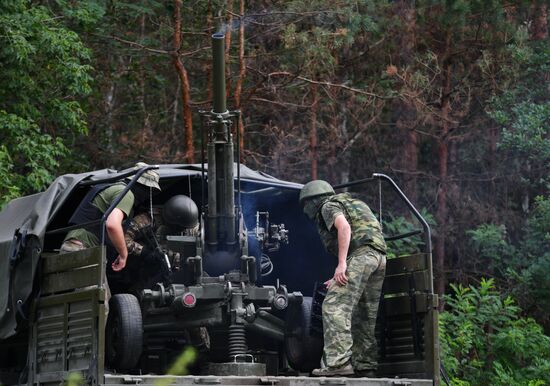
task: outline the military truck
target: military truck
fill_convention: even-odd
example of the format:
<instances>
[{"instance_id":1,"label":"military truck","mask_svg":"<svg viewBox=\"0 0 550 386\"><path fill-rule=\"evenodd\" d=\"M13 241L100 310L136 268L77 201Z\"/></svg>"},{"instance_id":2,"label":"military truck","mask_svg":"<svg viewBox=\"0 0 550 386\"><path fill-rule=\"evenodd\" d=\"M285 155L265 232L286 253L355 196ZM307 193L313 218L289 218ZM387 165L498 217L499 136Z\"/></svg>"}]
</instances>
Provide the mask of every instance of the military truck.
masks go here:
<instances>
[{"instance_id":1,"label":"military truck","mask_svg":"<svg viewBox=\"0 0 550 386\"><path fill-rule=\"evenodd\" d=\"M231 124L240 112L226 109L222 34L213 35L213 70L214 98L212 111L201 112L208 140L201 164L157 165L118 171L108 169L58 177L45 192L11 201L0 214L0 285L0 382L5 385L26 384L59 384L72 373L81 373L88 385L157 383L185 347L195 347L199 355L188 376L171 378L173 384L279 384L283 385L354 384L436 385L440 384L437 327L437 297L433 292L430 227L389 176L374 173L370 178L334 187L338 189L375 188L366 199L378 198L377 213L383 221L383 198L390 190L394 195L387 207L397 209L399 200L421 227L403 234L386 235L387 242L402 246L406 240L423 247L420 252L405 256L394 248L388 263L377 328L380 362L377 378L311 378L308 373L320 363L322 351L322 324L320 315L323 281L331 277L336 263L324 250L312 223L303 214L297 200L302 184L280 180L240 165L238 151L235 162ZM127 281L107 273L108 247L103 224L112 209L143 173L151 169L158 170L162 191L152 197L149 203L151 216L177 194L189 197L201 208L199 231L193 234L167 233L158 245L166 253L163 267L169 272L169 279L153 283L137 292L126 290ZM83 198L95 185L125 181L126 188L98 222L103 232L101 246L59 255L59 247L69 229L93 224L69 225L69 220ZM106 277L113 293L109 301L106 291Z\"/></svg>"}]
</instances>

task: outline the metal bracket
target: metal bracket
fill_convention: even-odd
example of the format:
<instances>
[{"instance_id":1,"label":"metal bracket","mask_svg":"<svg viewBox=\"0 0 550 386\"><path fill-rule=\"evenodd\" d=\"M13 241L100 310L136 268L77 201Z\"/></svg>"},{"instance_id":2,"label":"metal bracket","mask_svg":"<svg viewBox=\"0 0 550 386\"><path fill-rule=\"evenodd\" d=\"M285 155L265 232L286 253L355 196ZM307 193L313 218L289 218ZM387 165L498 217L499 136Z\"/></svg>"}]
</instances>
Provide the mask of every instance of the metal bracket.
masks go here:
<instances>
[{"instance_id":1,"label":"metal bracket","mask_svg":"<svg viewBox=\"0 0 550 386\"><path fill-rule=\"evenodd\" d=\"M262 377L259 379L259 383L262 385L275 385L279 383L280 383L280 381L276 379L266 378Z\"/></svg>"},{"instance_id":2,"label":"metal bracket","mask_svg":"<svg viewBox=\"0 0 550 386\"><path fill-rule=\"evenodd\" d=\"M143 383L143 378L130 376L123 376L122 381L123 384L138 384Z\"/></svg>"}]
</instances>

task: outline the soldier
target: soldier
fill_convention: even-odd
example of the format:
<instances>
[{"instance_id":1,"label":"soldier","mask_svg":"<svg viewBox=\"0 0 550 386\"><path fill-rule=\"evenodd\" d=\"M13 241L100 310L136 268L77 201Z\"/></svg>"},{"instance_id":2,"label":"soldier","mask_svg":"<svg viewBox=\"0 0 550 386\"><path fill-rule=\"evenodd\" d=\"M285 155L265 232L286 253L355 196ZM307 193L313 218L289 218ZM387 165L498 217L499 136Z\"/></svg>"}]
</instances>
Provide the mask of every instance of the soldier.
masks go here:
<instances>
[{"instance_id":1,"label":"soldier","mask_svg":"<svg viewBox=\"0 0 550 386\"><path fill-rule=\"evenodd\" d=\"M160 190L158 173L153 170L149 170L140 176L133 188L123 198L106 219L106 230L109 240L117 255L111 266L114 271L121 271L126 265L128 250L124 238L123 221L130 216L133 207L151 198L152 189ZM70 225L82 224L99 220L112 203L126 186L126 182L118 182L113 184L100 184L93 187L84 198L69 221ZM60 253L66 253L100 245L101 230L100 223L89 227L72 230L68 233L60 249ZM136 164L136 169L149 166L141 162ZM114 258L114 250L110 255Z\"/></svg>"},{"instance_id":2,"label":"soldier","mask_svg":"<svg viewBox=\"0 0 550 386\"><path fill-rule=\"evenodd\" d=\"M198 234L198 208L192 199L184 195L176 195L169 199L163 206L162 211L158 208L152 208L152 212L142 212L133 217L128 226L124 235L129 255L134 263L131 263L133 271L140 270L142 278L136 282L135 277L131 280L138 290L147 287L160 281L165 284L169 282L170 264L166 259L168 259L178 270L181 264L179 254L171 251L165 246L166 236L180 234L194 236Z\"/></svg>"},{"instance_id":3,"label":"soldier","mask_svg":"<svg viewBox=\"0 0 550 386\"><path fill-rule=\"evenodd\" d=\"M157 208L152 208L152 216L145 212L134 216L125 233L125 237L129 253L133 257L130 261L140 265L144 274L136 283L135 276L133 282L133 289L128 292L140 293L142 288L148 288L161 280L165 284L170 281L169 275L170 269L166 261L167 257L176 271L181 268L180 254L169 250L165 244L167 235L197 236L199 228L199 211L197 205L190 197L183 195L174 195L163 206L162 211ZM207 352L210 348L210 337L206 327L195 327L187 330L188 340L199 352Z\"/></svg>"},{"instance_id":4,"label":"soldier","mask_svg":"<svg viewBox=\"0 0 550 386\"><path fill-rule=\"evenodd\" d=\"M299 199L305 214L316 223L321 238L327 250L339 259L333 278L327 282L328 290L322 307L324 338L324 360L326 367L313 370L312 376L345 376L354 374L358 376L374 376L377 368L377 345L374 333L379 302L386 266L386 246L379 223L365 202L352 198L348 193L336 194L330 184L320 179L308 183L301 190Z\"/></svg>"}]
</instances>

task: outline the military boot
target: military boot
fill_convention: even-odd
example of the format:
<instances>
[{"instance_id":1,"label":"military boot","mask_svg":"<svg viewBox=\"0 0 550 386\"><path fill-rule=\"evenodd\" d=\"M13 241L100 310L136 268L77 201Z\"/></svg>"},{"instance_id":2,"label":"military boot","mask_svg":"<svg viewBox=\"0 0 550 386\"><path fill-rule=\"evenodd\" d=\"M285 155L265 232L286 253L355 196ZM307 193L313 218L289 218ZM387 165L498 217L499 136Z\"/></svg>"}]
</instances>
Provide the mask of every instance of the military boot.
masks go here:
<instances>
[{"instance_id":1,"label":"military boot","mask_svg":"<svg viewBox=\"0 0 550 386\"><path fill-rule=\"evenodd\" d=\"M341 367L335 368L326 367L324 368L314 369L312 372L312 376L321 377L350 376L354 374L353 368L351 364L348 364Z\"/></svg>"}]
</instances>

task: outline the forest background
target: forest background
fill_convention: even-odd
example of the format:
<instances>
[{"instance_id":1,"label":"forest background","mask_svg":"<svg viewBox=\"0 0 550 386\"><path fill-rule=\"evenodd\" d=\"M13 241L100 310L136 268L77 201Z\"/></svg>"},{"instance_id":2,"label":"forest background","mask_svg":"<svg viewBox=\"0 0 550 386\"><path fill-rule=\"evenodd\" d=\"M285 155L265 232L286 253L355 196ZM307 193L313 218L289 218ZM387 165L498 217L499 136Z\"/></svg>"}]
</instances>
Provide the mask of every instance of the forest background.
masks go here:
<instances>
[{"instance_id":1,"label":"forest background","mask_svg":"<svg viewBox=\"0 0 550 386\"><path fill-rule=\"evenodd\" d=\"M234 129L239 131L242 161L251 167L284 179L300 182L321 178L336 184L382 172L392 176L433 224L436 291L445 296L441 335L444 363L454 384L550 384L550 200L549 196L550 50L548 35L548 3L544 0L379 0L365 1L325 0L293 1L198 0L194 1L42 0L9 0L0 2L0 203L44 189L57 175L107 167L122 168L141 160L151 163L184 163L200 161L200 123L196 110L210 108L210 34L220 30L226 33L228 105L243 112ZM407 218L394 218L388 226L397 230L411 228Z\"/></svg>"}]
</instances>

